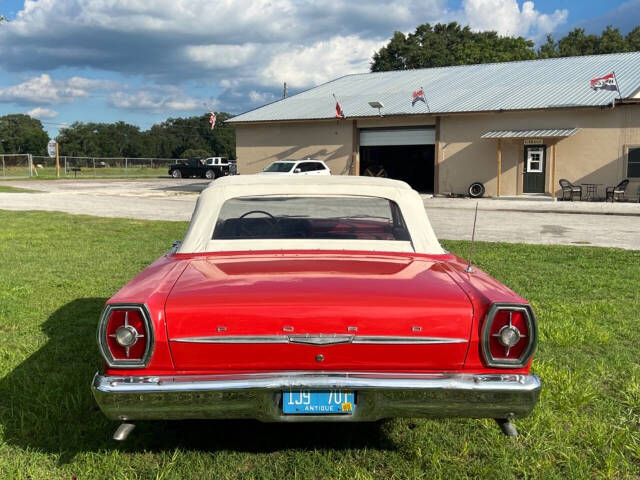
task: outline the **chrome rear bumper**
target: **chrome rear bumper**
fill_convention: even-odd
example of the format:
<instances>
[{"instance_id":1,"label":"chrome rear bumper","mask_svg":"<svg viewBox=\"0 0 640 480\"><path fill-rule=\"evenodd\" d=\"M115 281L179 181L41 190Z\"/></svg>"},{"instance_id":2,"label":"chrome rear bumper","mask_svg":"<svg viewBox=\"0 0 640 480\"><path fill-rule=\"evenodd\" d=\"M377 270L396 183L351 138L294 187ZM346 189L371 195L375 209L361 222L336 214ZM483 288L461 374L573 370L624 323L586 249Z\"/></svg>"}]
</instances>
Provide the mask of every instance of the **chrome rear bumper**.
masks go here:
<instances>
[{"instance_id":1,"label":"chrome rear bumper","mask_svg":"<svg viewBox=\"0 0 640 480\"><path fill-rule=\"evenodd\" d=\"M116 420L179 419L255 419L267 422L324 421L373 421L385 418L402 417L442 417L509 418L526 416L532 411L539 398L541 384L537 375L499 374L483 375L451 374L327 373L323 372L276 372L278 373L193 376L124 377L95 375L92 385L93 394L98 404L107 417ZM356 391L355 408L352 415L283 415L282 410L282 391L291 389L336 389Z\"/></svg>"}]
</instances>

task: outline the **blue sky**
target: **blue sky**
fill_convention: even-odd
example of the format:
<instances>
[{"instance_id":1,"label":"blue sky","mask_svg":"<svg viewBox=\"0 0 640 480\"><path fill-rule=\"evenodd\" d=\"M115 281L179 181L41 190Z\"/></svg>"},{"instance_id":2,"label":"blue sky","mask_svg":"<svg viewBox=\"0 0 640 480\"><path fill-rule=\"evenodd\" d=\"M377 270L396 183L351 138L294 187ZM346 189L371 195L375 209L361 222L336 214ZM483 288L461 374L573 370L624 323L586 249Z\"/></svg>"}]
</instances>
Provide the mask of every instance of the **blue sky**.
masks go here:
<instances>
[{"instance_id":1,"label":"blue sky","mask_svg":"<svg viewBox=\"0 0 640 480\"><path fill-rule=\"evenodd\" d=\"M640 22L640 0L610 1L426 0L217 0L0 0L0 13L11 21L0 25L0 114L27 113L41 119L52 137L63 125L78 121L125 121L146 128L167 118L200 114L210 109L238 113L279 98L285 80L292 91L308 88L345 74L366 71L373 52L381 47L395 31L411 32L420 23L457 21L478 30L497 30L500 34L522 35L539 43L549 32L558 38L577 25L597 33L610 23L626 32Z\"/></svg>"}]
</instances>

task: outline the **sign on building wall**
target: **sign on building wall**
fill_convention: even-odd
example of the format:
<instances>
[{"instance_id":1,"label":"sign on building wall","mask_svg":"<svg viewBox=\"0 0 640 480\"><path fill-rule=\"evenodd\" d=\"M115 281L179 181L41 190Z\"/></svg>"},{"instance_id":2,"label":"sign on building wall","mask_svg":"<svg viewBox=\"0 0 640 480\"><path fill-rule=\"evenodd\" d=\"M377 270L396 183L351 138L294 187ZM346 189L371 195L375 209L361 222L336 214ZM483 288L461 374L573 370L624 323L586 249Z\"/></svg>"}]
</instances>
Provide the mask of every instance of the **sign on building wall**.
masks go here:
<instances>
[{"instance_id":1,"label":"sign on building wall","mask_svg":"<svg viewBox=\"0 0 640 480\"><path fill-rule=\"evenodd\" d=\"M524 139L524 145L537 145L544 144L544 140L540 138L530 138L528 139Z\"/></svg>"}]
</instances>

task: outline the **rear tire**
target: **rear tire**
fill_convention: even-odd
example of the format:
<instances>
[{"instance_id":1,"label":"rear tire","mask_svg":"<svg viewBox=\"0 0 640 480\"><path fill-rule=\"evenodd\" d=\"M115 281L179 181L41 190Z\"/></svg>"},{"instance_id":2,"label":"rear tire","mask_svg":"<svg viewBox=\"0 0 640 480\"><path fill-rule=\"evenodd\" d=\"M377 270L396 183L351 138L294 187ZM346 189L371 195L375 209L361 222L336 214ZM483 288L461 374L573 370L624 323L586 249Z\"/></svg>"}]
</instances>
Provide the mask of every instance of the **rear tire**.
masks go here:
<instances>
[{"instance_id":1,"label":"rear tire","mask_svg":"<svg viewBox=\"0 0 640 480\"><path fill-rule=\"evenodd\" d=\"M173 170L171 175L172 177L177 179L182 177L181 171L179 170Z\"/></svg>"},{"instance_id":2,"label":"rear tire","mask_svg":"<svg viewBox=\"0 0 640 480\"><path fill-rule=\"evenodd\" d=\"M473 198L481 198L485 193L485 188L483 184L479 182L473 182L469 187L468 192L470 197Z\"/></svg>"},{"instance_id":3,"label":"rear tire","mask_svg":"<svg viewBox=\"0 0 640 480\"><path fill-rule=\"evenodd\" d=\"M210 169L205 172L205 178L211 180L212 180L216 178L215 172L214 171Z\"/></svg>"}]
</instances>

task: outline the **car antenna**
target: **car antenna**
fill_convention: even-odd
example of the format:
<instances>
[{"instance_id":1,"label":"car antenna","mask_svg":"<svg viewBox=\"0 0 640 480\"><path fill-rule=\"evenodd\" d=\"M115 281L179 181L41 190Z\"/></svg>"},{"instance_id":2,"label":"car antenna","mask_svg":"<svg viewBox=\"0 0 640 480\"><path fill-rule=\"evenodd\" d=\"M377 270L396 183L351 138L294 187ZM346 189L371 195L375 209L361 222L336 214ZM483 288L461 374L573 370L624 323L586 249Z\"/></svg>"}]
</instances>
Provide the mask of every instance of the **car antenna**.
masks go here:
<instances>
[{"instance_id":1,"label":"car antenna","mask_svg":"<svg viewBox=\"0 0 640 480\"><path fill-rule=\"evenodd\" d=\"M474 219L470 249L468 260L468 265L465 270L466 272L471 273L474 271L472 267L472 262L473 248L475 237L476 225L478 209L478 203L480 202L476 202L476 205Z\"/></svg>"}]
</instances>

